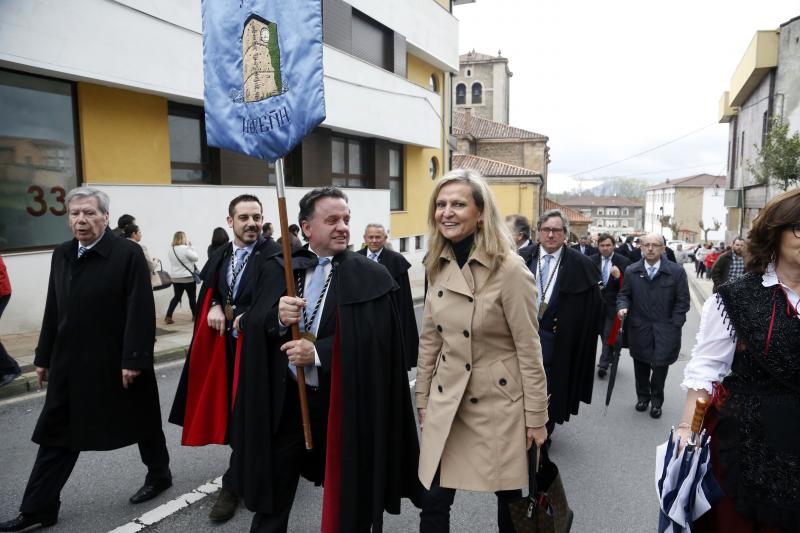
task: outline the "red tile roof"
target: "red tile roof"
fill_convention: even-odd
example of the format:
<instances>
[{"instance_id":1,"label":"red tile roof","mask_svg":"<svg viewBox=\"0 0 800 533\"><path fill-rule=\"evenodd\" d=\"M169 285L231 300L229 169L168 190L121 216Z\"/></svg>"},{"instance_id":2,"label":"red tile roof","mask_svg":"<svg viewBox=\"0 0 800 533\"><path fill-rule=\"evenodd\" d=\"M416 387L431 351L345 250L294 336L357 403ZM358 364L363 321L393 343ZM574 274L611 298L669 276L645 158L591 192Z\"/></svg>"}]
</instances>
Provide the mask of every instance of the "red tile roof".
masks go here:
<instances>
[{"instance_id":1,"label":"red tile roof","mask_svg":"<svg viewBox=\"0 0 800 533\"><path fill-rule=\"evenodd\" d=\"M703 188L717 186L723 189L726 185L726 176L704 174L700 174L682 178L670 179L658 184L644 188L648 190L662 189L676 187L688 187Z\"/></svg>"},{"instance_id":2,"label":"red tile roof","mask_svg":"<svg viewBox=\"0 0 800 533\"><path fill-rule=\"evenodd\" d=\"M486 158L465 154L453 154L452 161L452 169L467 169L477 171L482 175L488 177L495 177L518 176L523 177L527 176L534 177L541 177L541 174L529 169Z\"/></svg>"},{"instance_id":3,"label":"red tile roof","mask_svg":"<svg viewBox=\"0 0 800 533\"><path fill-rule=\"evenodd\" d=\"M644 201L637 201L622 197L604 197L580 196L578 197L561 200L562 205L576 207L644 207Z\"/></svg>"},{"instance_id":4,"label":"red tile roof","mask_svg":"<svg viewBox=\"0 0 800 533\"><path fill-rule=\"evenodd\" d=\"M548 198L545 198L544 203L544 207L545 211L557 209L563 212L572 223L587 223L591 224L592 219L575 210L554 201Z\"/></svg>"},{"instance_id":5,"label":"red tile roof","mask_svg":"<svg viewBox=\"0 0 800 533\"><path fill-rule=\"evenodd\" d=\"M465 112L453 111L452 127L454 135L471 135L478 139L527 139L548 141L548 137L541 134L510 126L509 125L481 118L471 115L468 127L465 123Z\"/></svg>"}]
</instances>

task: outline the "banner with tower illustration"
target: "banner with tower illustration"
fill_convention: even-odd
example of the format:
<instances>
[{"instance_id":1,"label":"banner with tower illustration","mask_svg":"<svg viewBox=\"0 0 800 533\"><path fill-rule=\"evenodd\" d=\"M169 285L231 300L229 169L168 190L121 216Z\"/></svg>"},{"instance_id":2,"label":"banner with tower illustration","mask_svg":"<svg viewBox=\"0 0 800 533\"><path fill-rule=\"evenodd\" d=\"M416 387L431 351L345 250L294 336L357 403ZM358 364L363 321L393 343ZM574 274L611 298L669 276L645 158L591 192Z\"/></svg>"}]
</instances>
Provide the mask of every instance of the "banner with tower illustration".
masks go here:
<instances>
[{"instance_id":1,"label":"banner with tower illustration","mask_svg":"<svg viewBox=\"0 0 800 533\"><path fill-rule=\"evenodd\" d=\"M315 127L325 119L322 54L322 29L321 0L202 0L204 73L204 98L207 141L209 145L243 153L269 161L273 161L287 154Z\"/></svg>"}]
</instances>

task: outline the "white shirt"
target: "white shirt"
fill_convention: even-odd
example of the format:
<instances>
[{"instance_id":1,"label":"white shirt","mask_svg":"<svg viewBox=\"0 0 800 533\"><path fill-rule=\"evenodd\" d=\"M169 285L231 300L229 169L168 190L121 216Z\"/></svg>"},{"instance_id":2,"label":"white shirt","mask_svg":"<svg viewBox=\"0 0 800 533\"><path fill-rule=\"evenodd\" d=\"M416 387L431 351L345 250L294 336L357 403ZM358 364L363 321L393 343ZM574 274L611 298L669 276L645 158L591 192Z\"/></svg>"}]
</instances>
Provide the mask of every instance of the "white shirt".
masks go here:
<instances>
[{"instance_id":1,"label":"white shirt","mask_svg":"<svg viewBox=\"0 0 800 533\"><path fill-rule=\"evenodd\" d=\"M539 251L539 255L537 269L535 276L537 279L537 289L541 291L546 289L546 293L542 297L542 302L548 303L551 298L556 283L559 269L555 266L560 264L560 260L564 247L563 245L555 252L547 254L540 244ZM548 278L543 280L538 280L539 273L543 272L545 262L544 257L551 254L552 258L550 261Z\"/></svg>"},{"instance_id":2,"label":"white shirt","mask_svg":"<svg viewBox=\"0 0 800 533\"><path fill-rule=\"evenodd\" d=\"M86 249L87 251L96 245L103 237L105 233L104 231L98 238L89 244L85 246L83 246L79 241L78 244L79 244L77 253L80 254L80 248L82 247ZM80 257L80 255L77 256Z\"/></svg>"},{"instance_id":3,"label":"white shirt","mask_svg":"<svg viewBox=\"0 0 800 533\"><path fill-rule=\"evenodd\" d=\"M729 373L734 358L735 348L735 342L723 320L724 305L718 311L716 295L712 295L705 302L702 310L700 327L697 334L696 343L692 351L692 358L684 369L684 379L681 385L683 390L693 389L698 390L705 389L709 394L713 393L713 383L722 381ZM800 300L800 296L787 286L779 281L771 263L762 277L762 286L771 287L780 283L786 292L790 304L796 308Z\"/></svg>"},{"instance_id":4,"label":"white shirt","mask_svg":"<svg viewBox=\"0 0 800 533\"><path fill-rule=\"evenodd\" d=\"M659 269L660 269L661 259L659 258L657 262L653 265L650 265L645 259L644 261L644 265L646 274L650 277L650 271L651 268L655 268L654 275L658 273Z\"/></svg>"},{"instance_id":5,"label":"white shirt","mask_svg":"<svg viewBox=\"0 0 800 533\"><path fill-rule=\"evenodd\" d=\"M374 252L375 256L375 257L374 261L378 262L381 254L384 248L383 247L376 252ZM367 250L367 257L372 260L373 252L371 252L368 247Z\"/></svg>"},{"instance_id":6,"label":"white shirt","mask_svg":"<svg viewBox=\"0 0 800 533\"><path fill-rule=\"evenodd\" d=\"M239 247L232 243L231 242L232 250L232 257L234 257L235 267L238 267L238 258L236 258L236 252L241 249L247 250L247 254L248 262L249 264L249 259L252 254L256 244L256 242L251 244L244 247ZM230 263L228 263L227 274L227 283L230 288L233 279L233 268ZM237 276L237 281L240 281L243 275L246 268L247 262L244 267L240 270Z\"/></svg>"}]
</instances>

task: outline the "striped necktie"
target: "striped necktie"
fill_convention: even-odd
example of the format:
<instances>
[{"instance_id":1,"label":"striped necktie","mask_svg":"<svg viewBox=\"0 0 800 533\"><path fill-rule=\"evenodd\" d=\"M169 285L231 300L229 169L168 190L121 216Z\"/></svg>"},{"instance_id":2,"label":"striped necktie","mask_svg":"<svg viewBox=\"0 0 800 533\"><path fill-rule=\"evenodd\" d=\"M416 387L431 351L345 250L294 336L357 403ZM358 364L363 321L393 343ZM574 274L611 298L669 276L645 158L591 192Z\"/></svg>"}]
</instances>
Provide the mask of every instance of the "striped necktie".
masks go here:
<instances>
[{"instance_id":1,"label":"striped necktie","mask_svg":"<svg viewBox=\"0 0 800 533\"><path fill-rule=\"evenodd\" d=\"M79 245L78 254L78 259L80 259L84 256L88 249L88 248L85 247L81 245Z\"/></svg>"}]
</instances>

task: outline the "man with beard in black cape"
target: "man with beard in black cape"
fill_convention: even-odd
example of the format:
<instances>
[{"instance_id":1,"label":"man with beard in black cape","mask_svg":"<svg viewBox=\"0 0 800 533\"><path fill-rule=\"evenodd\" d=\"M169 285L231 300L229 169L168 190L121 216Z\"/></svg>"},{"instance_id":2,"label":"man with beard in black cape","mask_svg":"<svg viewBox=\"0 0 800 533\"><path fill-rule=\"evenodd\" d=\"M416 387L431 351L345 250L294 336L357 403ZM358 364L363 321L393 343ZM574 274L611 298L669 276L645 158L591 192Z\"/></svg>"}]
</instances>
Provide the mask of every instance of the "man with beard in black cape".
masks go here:
<instances>
[{"instance_id":1,"label":"man with beard in black cape","mask_svg":"<svg viewBox=\"0 0 800 533\"><path fill-rule=\"evenodd\" d=\"M393 293L400 318L404 344L406 367L409 370L416 365L418 353L419 335L417 327L413 300L408 273L411 265L402 254L389 249L385 246L388 236L383 225L375 223L371 223L366 226L364 240L367 246L356 252L382 265L387 269L398 285L399 289Z\"/></svg>"},{"instance_id":2,"label":"man with beard in black cape","mask_svg":"<svg viewBox=\"0 0 800 533\"><path fill-rule=\"evenodd\" d=\"M539 330L550 399L549 410L548 433L552 434L555 424L569 420L570 415L577 415L580 402L591 403L597 342L602 323L602 299L600 291L601 273L588 257L564 245L569 229L567 217L560 210L551 210L542 214L537 224L538 243L519 250L536 279L539 303Z\"/></svg>"},{"instance_id":3,"label":"man with beard in black cape","mask_svg":"<svg viewBox=\"0 0 800 533\"><path fill-rule=\"evenodd\" d=\"M261 270L254 305L238 322L243 341L232 428L232 442L236 450L233 474L236 488L248 508L255 511L251 532L286 532L299 476L324 485L322 533L357 533L382 530L383 512L399 513L401 497L416 497L419 487L416 472L419 449L396 310L391 293L398 288L387 271L362 256L347 250L350 214L346 196L336 188L313 189L300 200L299 223L308 240L308 248L298 251L292 261L299 299L285 296L282 256L268 261ZM314 450L305 451L294 365L304 366ZM288 327L297 322L304 332L302 340L293 341Z\"/></svg>"},{"instance_id":4,"label":"man with beard in black cape","mask_svg":"<svg viewBox=\"0 0 800 533\"><path fill-rule=\"evenodd\" d=\"M233 242L221 247L212 254L201 273L203 280L198 302L199 306L193 337L176 393L169 419L171 423L183 426L181 443L186 446L203 446L209 444L227 444L233 384L236 362L237 337L234 325L238 317L249 309L255 292L257 278L261 265L280 250L273 240L260 236L263 219L263 207L258 197L243 193L229 202L227 222L234 235ZM234 515L238 502L228 469L223 476L221 489L209 514L210 519L217 522L226 521Z\"/></svg>"}]
</instances>

